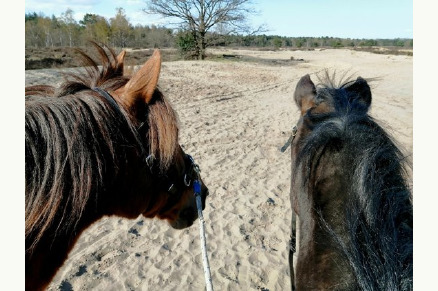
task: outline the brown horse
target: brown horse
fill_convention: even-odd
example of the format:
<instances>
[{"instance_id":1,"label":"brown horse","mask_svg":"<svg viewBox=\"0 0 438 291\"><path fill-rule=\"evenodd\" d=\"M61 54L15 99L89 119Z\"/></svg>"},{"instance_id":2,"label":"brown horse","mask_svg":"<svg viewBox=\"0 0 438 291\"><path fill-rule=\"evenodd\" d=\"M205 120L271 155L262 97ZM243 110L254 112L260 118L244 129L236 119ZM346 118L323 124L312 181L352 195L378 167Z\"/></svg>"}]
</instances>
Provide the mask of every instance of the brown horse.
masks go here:
<instances>
[{"instance_id":1,"label":"brown horse","mask_svg":"<svg viewBox=\"0 0 438 291\"><path fill-rule=\"evenodd\" d=\"M291 200L292 208L292 236L289 257L292 290L412 290L413 283L412 198L411 191L406 181L406 158L385 131L367 113L371 103L371 89L362 77L335 87L334 78L327 73L322 85L315 86L308 75L301 78L296 87L294 99L301 113L294 135L291 148L292 164ZM296 266L293 258L297 246Z\"/></svg>"},{"instance_id":2,"label":"brown horse","mask_svg":"<svg viewBox=\"0 0 438 291\"><path fill-rule=\"evenodd\" d=\"M198 216L193 186L201 181L198 168L191 157L185 154L178 143L178 126L176 114L157 86L161 65L161 54L156 50L150 59L130 78L123 76L124 51L116 56L114 51L94 43L102 62L102 68L89 56L79 50L83 58L86 72L82 74L70 74L58 89L47 85L26 87L25 116L25 255L26 290L42 290L48 285L67 257L81 233L94 222L104 216L114 215L134 219L141 214L148 218L156 217L167 220L173 228L180 229L191 226ZM204 209L208 189L201 183L201 198Z\"/></svg>"}]
</instances>

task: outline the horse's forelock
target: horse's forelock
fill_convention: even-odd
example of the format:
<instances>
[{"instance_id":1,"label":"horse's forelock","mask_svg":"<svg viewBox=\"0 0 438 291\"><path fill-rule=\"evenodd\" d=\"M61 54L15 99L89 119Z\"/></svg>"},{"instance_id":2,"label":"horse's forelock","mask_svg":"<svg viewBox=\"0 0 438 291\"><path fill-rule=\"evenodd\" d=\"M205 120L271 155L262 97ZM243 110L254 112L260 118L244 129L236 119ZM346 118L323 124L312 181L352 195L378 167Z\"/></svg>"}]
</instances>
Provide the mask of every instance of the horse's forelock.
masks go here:
<instances>
[{"instance_id":1,"label":"horse's forelock","mask_svg":"<svg viewBox=\"0 0 438 291\"><path fill-rule=\"evenodd\" d=\"M162 172L166 171L174 159L176 153L179 145L178 140L179 129L178 126L178 118L176 113L165 96L157 89L154 94L153 100L148 106L149 113L148 114L148 121L149 129L148 133L149 141L149 152L158 158L160 169Z\"/></svg>"}]
</instances>

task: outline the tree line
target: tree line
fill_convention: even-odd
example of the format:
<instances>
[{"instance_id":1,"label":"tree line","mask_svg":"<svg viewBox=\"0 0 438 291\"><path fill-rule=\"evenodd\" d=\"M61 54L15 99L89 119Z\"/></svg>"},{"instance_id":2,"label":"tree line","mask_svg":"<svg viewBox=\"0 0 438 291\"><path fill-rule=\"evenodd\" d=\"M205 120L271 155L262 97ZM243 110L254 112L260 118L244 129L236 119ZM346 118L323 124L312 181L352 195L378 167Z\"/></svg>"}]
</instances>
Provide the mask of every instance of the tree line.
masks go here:
<instances>
[{"instance_id":1,"label":"tree line","mask_svg":"<svg viewBox=\"0 0 438 291\"><path fill-rule=\"evenodd\" d=\"M175 42L174 40L175 36L173 31L164 27L133 25L129 23L127 17L123 8L117 8L115 16L109 19L95 14L86 13L81 21L77 22L73 17L73 11L68 9L58 17L52 16L48 17L40 13L33 12L25 14L25 48L60 47L71 47L86 46L88 41L92 40L109 45L113 47L173 47Z\"/></svg>"},{"instance_id":2,"label":"tree line","mask_svg":"<svg viewBox=\"0 0 438 291\"><path fill-rule=\"evenodd\" d=\"M89 39L115 47L123 48L127 47L136 48L150 47L171 48L177 48L184 53L189 53L194 47L195 40L191 31L183 28L173 29L152 25L132 25L128 20L123 8L117 8L115 16L109 19L95 14L86 14L78 23L73 17L73 11L68 9L58 17L53 15L50 17L33 12L25 14L25 48L62 47L75 47L86 46ZM344 47L358 47L385 46L413 48L413 39L357 39L329 37L290 37L261 34L249 34L245 35L234 33L222 34L217 31L206 32L206 41L209 46L233 46L237 47L302 48L331 47L335 48Z\"/></svg>"}]
</instances>

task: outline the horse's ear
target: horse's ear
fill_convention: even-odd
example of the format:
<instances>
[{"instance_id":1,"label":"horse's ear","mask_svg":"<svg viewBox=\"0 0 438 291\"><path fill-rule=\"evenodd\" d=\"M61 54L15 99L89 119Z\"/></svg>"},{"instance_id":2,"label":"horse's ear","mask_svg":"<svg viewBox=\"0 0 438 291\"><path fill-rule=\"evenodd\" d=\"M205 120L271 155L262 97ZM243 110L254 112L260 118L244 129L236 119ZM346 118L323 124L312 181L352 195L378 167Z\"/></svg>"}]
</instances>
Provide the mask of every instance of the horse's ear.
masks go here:
<instances>
[{"instance_id":1,"label":"horse's ear","mask_svg":"<svg viewBox=\"0 0 438 291\"><path fill-rule=\"evenodd\" d=\"M124 65L124 61L126 53L126 51L124 50L122 51L121 51L119 55L116 58L117 66L117 70L123 74Z\"/></svg>"},{"instance_id":2,"label":"horse's ear","mask_svg":"<svg viewBox=\"0 0 438 291\"><path fill-rule=\"evenodd\" d=\"M153 54L149 59L133 76L124 88L122 97L125 103L129 108L141 100L145 103L149 103L154 93L157 86L161 67L161 55L159 50L155 50Z\"/></svg>"},{"instance_id":3,"label":"horse's ear","mask_svg":"<svg viewBox=\"0 0 438 291\"><path fill-rule=\"evenodd\" d=\"M364 109L367 110L371 104L372 96L370 87L365 79L358 77L355 82L350 85L344 89L349 93L350 98L353 98L355 101L364 106Z\"/></svg>"},{"instance_id":4,"label":"horse's ear","mask_svg":"<svg viewBox=\"0 0 438 291\"><path fill-rule=\"evenodd\" d=\"M316 92L316 88L314 84L311 80L309 74L307 74L300 79L297 84L294 95L294 99L297 105L300 109L303 114L310 108L314 105L315 101Z\"/></svg>"}]
</instances>

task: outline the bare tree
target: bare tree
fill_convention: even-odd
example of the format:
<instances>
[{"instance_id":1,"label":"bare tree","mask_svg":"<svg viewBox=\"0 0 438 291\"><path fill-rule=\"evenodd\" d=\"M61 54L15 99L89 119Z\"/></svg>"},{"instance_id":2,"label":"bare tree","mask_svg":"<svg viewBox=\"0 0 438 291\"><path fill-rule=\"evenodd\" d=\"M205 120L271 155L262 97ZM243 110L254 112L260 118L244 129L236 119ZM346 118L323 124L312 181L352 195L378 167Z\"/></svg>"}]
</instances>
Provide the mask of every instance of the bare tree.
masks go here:
<instances>
[{"instance_id":1,"label":"bare tree","mask_svg":"<svg viewBox=\"0 0 438 291\"><path fill-rule=\"evenodd\" d=\"M207 32L211 31L215 27L227 28L228 32L244 32L249 33L250 27L247 23L249 15L257 13L250 6L252 0L150 0L146 2L148 6L143 11L150 14L158 14L164 17L175 19L179 25L182 25L184 29L190 31L196 47L195 56L203 60L205 56L205 50L209 43L206 36ZM258 30L262 30L261 26Z\"/></svg>"},{"instance_id":2,"label":"bare tree","mask_svg":"<svg viewBox=\"0 0 438 291\"><path fill-rule=\"evenodd\" d=\"M68 8L67 9L64 13L62 13L60 18L60 22L63 23L63 26L67 34L69 41L69 45L71 48L74 44L74 43L76 28L76 22L73 16L74 11L72 9Z\"/></svg>"}]
</instances>

